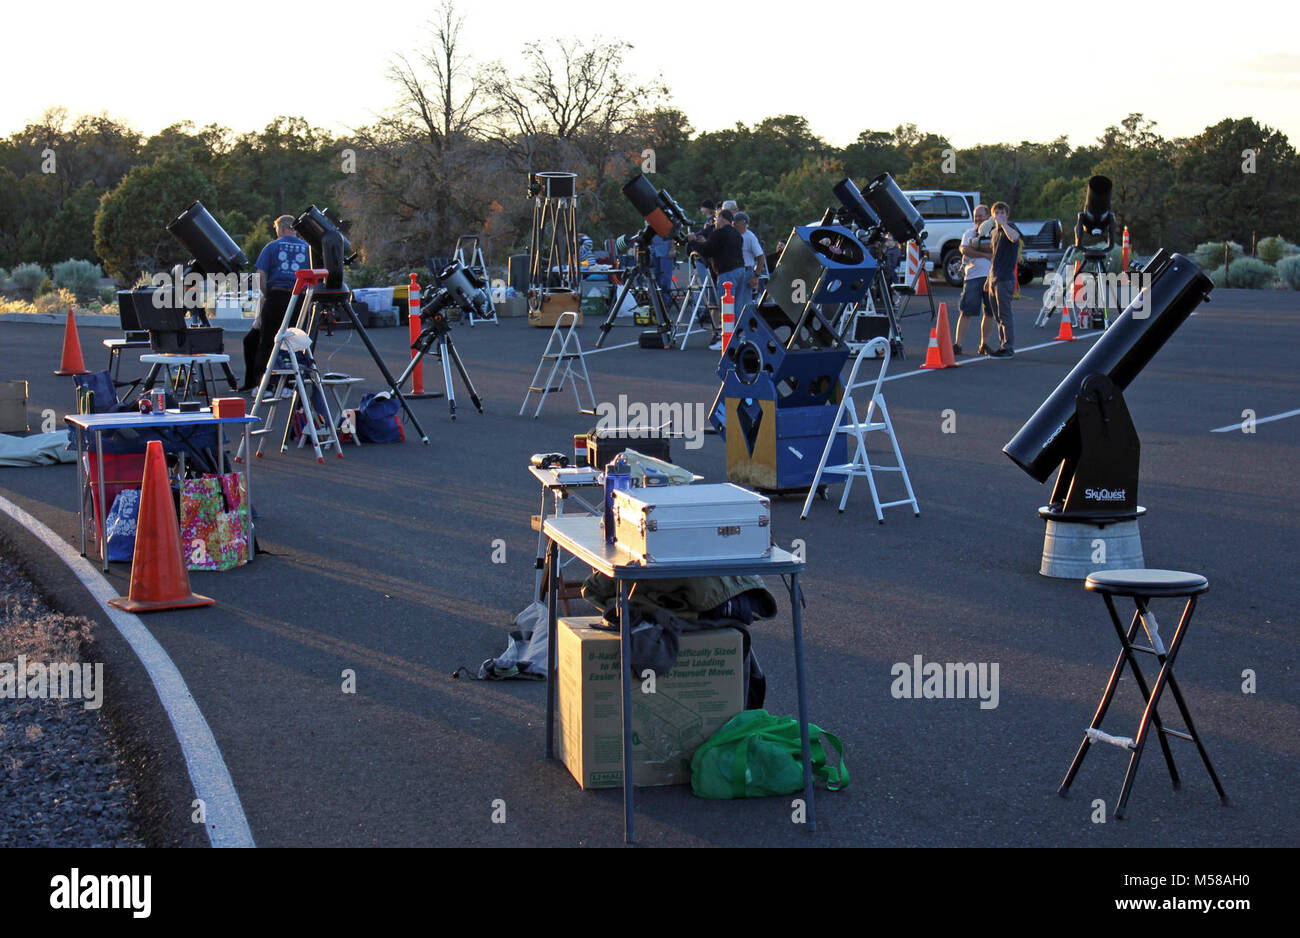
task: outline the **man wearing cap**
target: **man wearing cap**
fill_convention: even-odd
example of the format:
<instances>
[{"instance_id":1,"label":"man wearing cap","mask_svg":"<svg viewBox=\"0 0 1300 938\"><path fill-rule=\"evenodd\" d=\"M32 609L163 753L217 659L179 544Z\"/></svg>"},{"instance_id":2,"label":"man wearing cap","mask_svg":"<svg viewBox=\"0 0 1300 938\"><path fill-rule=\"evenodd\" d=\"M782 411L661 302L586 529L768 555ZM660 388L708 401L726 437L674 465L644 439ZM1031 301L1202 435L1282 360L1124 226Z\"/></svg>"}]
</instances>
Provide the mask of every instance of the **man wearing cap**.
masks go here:
<instances>
[{"instance_id":1,"label":"man wearing cap","mask_svg":"<svg viewBox=\"0 0 1300 938\"><path fill-rule=\"evenodd\" d=\"M725 295L724 284L730 283L732 298L739 303L739 286L744 276L743 239L733 224L733 214L729 209L723 209L718 214L715 229L704 242L696 241L696 250L703 256L711 259L717 274L716 282L719 304Z\"/></svg>"},{"instance_id":2,"label":"man wearing cap","mask_svg":"<svg viewBox=\"0 0 1300 938\"><path fill-rule=\"evenodd\" d=\"M988 206L981 204L974 208L974 225L963 234L960 245L960 252L963 258L963 283L955 332L953 350L956 355L962 354L961 340L968 321L983 312L980 318L980 340L977 352L982 355L990 351L987 342L988 326L993 317L989 296L985 288L991 265L992 250L981 244L980 226L989 218Z\"/></svg>"},{"instance_id":3,"label":"man wearing cap","mask_svg":"<svg viewBox=\"0 0 1300 938\"><path fill-rule=\"evenodd\" d=\"M734 217L734 227L741 235L744 272L735 306L738 314L749 302L757 298L760 278L766 271L766 262L764 253L758 238L749 228L749 216L744 212L735 212Z\"/></svg>"}]
</instances>

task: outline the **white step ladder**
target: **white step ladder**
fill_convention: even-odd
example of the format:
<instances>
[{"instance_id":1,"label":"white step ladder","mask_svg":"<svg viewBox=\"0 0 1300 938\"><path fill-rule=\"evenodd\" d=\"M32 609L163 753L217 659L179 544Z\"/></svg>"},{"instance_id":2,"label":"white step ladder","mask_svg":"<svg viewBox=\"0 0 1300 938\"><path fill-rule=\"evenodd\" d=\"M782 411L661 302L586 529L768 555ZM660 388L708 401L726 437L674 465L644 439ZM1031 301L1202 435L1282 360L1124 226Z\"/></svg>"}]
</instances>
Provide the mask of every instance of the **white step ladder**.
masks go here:
<instances>
[{"instance_id":1,"label":"white step ladder","mask_svg":"<svg viewBox=\"0 0 1300 938\"><path fill-rule=\"evenodd\" d=\"M261 427L250 432L249 436L259 438L255 455L261 457L267 436L274 431L276 413L282 400L289 400L290 408L282 439L281 452L287 452L294 414L298 405L302 407L305 423L299 442L300 448L309 436L318 462L324 462L323 452L332 446L337 456L343 459L343 451L329 407L322 378L313 356L308 332L299 325L290 326L291 320L301 321L310 317L313 289L308 288L304 293L294 293L287 307L266 368L256 393L250 416L264 418ZM236 463L244 458L244 447L242 442L236 454ZM313 400L320 400L322 413L317 414Z\"/></svg>"},{"instance_id":2,"label":"white step ladder","mask_svg":"<svg viewBox=\"0 0 1300 938\"><path fill-rule=\"evenodd\" d=\"M1044 292L1042 303L1034 324L1040 329L1049 323L1053 313L1060 307L1068 308L1070 315L1072 328L1078 329L1080 325L1078 312L1073 303L1074 276L1071 265L1075 262L1076 246L1068 245L1054 273L1048 280L1048 287Z\"/></svg>"},{"instance_id":3,"label":"white step ladder","mask_svg":"<svg viewBox=\"0 0 1300 938\"><path fill-rule=\"evenodd\" d=\"M844 511L853 480L856 476L865 476L868 481L878 522L884 524L883 508L911 504L915 515L919 517L919 507L903 459L881 389L890 359L890 343L881 336L866 344L856 356L837 414L800 516L801 520L806 518L824 473L844 476L844 488L839 507L840 513ZM871 431L885 431L889 437L897 463L893 465L871 464L864 436ZM904 499L881 503L874 477L874 472L897 472L901 474L908 496ZM854 451L848 463L828 466L826 462L839 434L847 434L854 442ZM881 368L876 378L857 381L859 369L865 360L880 354ZM864 421L859 420L853 395L855 391L869 386L873 388ZM881 418L873 423L872 417L878 409Z\"/></svg>"},{"instance_id":4,"label":"white step ladder","mask_svg":"<svg viewBox=\"0 0 1300 938\"><path fill-rule=\"evenodd\" d=\"M481 315L472 310L465 315L471 328L479 322L499 325L499 320L485 258L481 246L479 236L462 236L457 239L454 250L454 259L459 260L465 269L473 273L488 286L485 291L488 312Z\"/></svg>"},{"instance_id":5,"label":"white step ladder","mask_svg":"<svg viewBox=\"0 0 1300 938\"><path fill-rule=\"evenodd\" d=\"M560 314L550 336L519 413L524 414L532 393L539 393L540 397L533 418L537 419L548 393L562 391L566 381L572 382L579 413L595 414L596 406L580 338L574 330L579 319L575 311L565 311ZM538 384L547 361L551 362L550 372L543 383ZM590 407L583 407L581 389L585 383ZM557 372L560 378L556 383Z\"/></svg>"},{"instance_id":6,"label":"white step ladder","mask_svg":"<svg viewBox=\"0 0 1300 938\"><path fill-rule=\"evenodd\" d=\"M691 271L686 292L682 298L678 316L673 331L673 341L678 349L685 350L687 342L694 331L705 332L704 327L698 324L698 315L701 310L708 310L711 325L710 336L718 329L718 323L714 320L712 310L718 307L716 286L711 273L706 272L704 281L700 283L693 260L688 259L688 265ZM711 296L714 302L708 302Z\"/></svg>"}]
</instances>

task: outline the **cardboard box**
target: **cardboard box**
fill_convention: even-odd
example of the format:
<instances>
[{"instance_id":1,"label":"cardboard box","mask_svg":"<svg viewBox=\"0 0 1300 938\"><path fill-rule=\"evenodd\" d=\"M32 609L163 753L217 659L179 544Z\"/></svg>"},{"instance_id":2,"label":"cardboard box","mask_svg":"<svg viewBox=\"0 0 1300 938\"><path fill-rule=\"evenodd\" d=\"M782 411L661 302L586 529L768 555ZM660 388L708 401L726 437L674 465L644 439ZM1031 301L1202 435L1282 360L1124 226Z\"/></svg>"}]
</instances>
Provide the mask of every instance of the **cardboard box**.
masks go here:
<instances>
[{"instance_id":1,"label":"cardboard box","mask_svg":"<svg viewBox=\"0 0 1300 938\"><path fill-rule=\"evenodd\" d=\"M577 313L577 324L581 325L583 321L583 315L580 308L580 296L576 293L565 291L557 291L544 294L540 310L529 309L528 322L533 326L549 328L553 328L562 313L571 311Z\"/></svg>"},{"instance_id":2,"label":"cardboard box","mask_svg":"<svg viewBox=\"0 0 1300 938\"><path fill-rule=\"evenodd\" d=\"M677 663L670 673L655 676L652 694L642 691L647 682L639 676L631 688L635 785L642 786L686 784L690 782L690 762L697 748L744 707L743 672L743 636L735 629L723 629L682 633ZM623 785L620 692L620 640L617 631L592 627L603 620L598 617L562 617L558 623L557 670L560 756L583 789L617 787Z\"/></svg>"},{"instance_id":3,"label":"cardboard box","mask_svg":"<svg viewBox=\"0 0 1300 938\"><path fill-rule=\"evenodd\" d=\"M28 386L25 380L0 381L0 433L24 433L28 432L27 401Z\"/></svg>"}]
</instances>

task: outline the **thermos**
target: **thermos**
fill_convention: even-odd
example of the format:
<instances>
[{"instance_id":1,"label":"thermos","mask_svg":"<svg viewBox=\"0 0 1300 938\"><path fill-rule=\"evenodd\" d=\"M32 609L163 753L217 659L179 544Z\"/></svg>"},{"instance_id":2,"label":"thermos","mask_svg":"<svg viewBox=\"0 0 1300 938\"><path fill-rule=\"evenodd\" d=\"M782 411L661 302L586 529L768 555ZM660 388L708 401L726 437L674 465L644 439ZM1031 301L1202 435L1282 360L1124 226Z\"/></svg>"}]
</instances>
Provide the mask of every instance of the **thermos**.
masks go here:
<instances>
[{"instance_id":1,"label":"thermos","mask_svg":"<svg viewBox=\"0 0 1300 938\"><path fill-rule=\"evenodd\" d=\"M624 455L620 454L605 467L605 484L604 530L606 543L611 544L615 542L614 503L614 492L618 490L628 490L633 486L630 466Z\"/></svg>"}]
</instances>

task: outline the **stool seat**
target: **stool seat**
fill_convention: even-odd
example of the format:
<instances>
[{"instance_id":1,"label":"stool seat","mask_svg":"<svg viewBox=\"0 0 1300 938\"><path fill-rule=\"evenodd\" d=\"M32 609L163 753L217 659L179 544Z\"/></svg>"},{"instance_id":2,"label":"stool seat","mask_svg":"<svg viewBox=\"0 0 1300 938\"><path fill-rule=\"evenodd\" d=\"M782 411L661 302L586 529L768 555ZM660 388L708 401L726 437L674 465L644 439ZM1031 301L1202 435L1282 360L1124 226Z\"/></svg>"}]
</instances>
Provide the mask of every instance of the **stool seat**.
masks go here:
<instances>
[{"instance_id":1,"label":"stool seat","mask_svg":"<svg viewBox=\"0 0 1300 938\"><path fill-rule=\"evenodd\" d=\"M1154 569L1098 570L1087 577L1084 583L1086 590L1113 595L1146 598L1196 595L1206 592L1209 587L1207 578L1199 574L1181 571Z\"/></svg>"}]
</instances>

